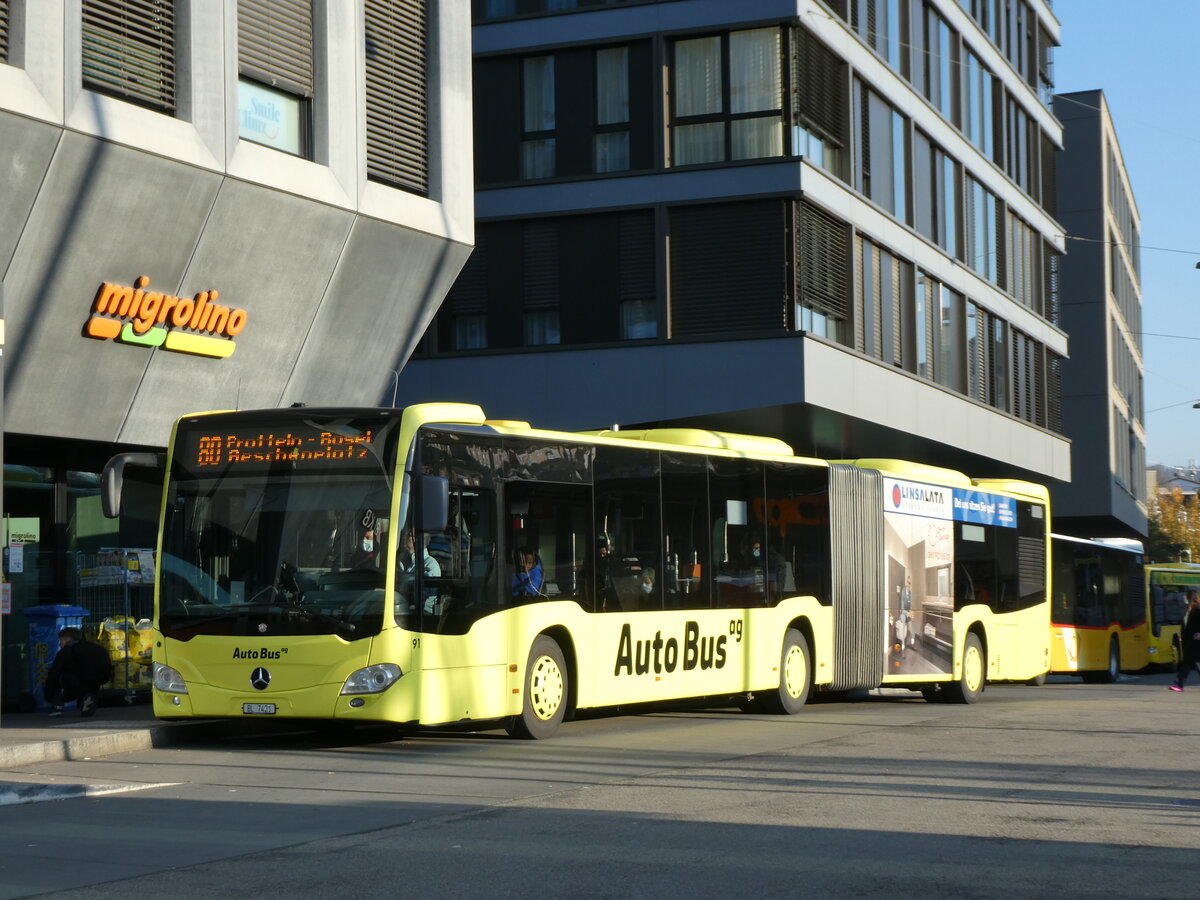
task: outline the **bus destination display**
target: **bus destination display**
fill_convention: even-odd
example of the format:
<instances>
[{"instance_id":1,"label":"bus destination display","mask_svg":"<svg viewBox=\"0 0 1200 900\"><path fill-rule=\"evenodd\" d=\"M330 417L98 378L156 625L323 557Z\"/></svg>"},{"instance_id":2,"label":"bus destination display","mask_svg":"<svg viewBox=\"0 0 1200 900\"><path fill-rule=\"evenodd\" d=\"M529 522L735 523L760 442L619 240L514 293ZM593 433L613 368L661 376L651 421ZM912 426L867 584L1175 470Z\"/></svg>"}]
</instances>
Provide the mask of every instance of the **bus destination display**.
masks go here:
<instances>
[{"instance_id":1,"label":"bus destination display","mask_svg":"<svg viewBox=\"0 0 1200 900\"><path fill-rule=\"evenodd\" d=\"M188 470L195 472L210 471L218 467L226 471L261 469L272 465L290 464L294 467L322 469L338 468L377 467L378 458L373 446L380 431L375 428L338 427L336 431L314 427L267 429L256 427L190 431L182 435L175 459Z\"/></svg>"}]
</instances>

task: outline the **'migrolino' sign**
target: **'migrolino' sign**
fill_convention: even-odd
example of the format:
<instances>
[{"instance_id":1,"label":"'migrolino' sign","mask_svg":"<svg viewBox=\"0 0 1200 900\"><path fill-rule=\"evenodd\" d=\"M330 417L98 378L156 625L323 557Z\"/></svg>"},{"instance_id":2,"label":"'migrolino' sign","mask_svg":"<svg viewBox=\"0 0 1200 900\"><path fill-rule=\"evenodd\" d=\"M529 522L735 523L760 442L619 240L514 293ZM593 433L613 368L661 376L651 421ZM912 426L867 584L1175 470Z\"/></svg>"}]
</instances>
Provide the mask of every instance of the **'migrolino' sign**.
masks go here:
<instances>
[{"instance_id":1,"label":"'migrolino' sign","mask_svg":"<svg viewBox=\"0 0 1200 900\"><path fill-rule=\"evenodd\" d=\"M87 323L86 334L97 339L114 339L124 343L220 358L231 356L237 346L233 338L245 328L247 311L218 304L217 290L201 291L192 298L184 298L148 290L150 278L142 274L132 287L108 283L101 284L94 307L94 313Z\"/></svg>"}]
</instances>

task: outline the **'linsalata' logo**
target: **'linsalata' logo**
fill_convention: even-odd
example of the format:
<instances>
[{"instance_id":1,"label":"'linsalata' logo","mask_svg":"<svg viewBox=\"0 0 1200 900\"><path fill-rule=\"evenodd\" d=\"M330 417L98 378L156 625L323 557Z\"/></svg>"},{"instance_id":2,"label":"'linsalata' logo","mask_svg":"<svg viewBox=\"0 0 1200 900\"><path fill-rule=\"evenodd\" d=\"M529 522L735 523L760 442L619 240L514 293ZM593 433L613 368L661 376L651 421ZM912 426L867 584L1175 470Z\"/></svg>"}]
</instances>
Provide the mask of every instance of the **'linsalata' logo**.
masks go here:
<instances>
[{"instance_id":1,"label":"'linsalata' logo","mask_svg":"<svg viewBox=\"0 0 1200 900\"><path fill-rule=\"evenodd\" d=\"M147 290L151 278L142 274L131 287L103 282L97 295L93 314L86 324L86 334L97 339L113 339L126 343L218 358L230 357L237 347L232 338L244 329L247 319L247 311L218 304L218 290L201 291L190 299Z\"/></svg>"}]
</instances>

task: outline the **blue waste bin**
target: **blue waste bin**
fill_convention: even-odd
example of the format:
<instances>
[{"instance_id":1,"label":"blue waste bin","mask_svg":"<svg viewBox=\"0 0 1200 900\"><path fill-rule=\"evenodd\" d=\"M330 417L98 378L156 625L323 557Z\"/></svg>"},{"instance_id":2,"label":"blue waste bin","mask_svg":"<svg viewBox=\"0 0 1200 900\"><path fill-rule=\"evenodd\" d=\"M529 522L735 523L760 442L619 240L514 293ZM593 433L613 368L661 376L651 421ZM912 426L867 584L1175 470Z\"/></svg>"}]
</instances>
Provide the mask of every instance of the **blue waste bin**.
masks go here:
<instances>
[{"instance_id":1,"label":"blue waste bin","mask_svg":"<svg viewBox=\"0 0 1200 900\"><path fill-rule=\"evenodd\" d=\"M51 665L59 649L58 637L62 629L71 626L82 629L88 611L80 607L68 605L47 605L30 607L21 610L28 620L28 650L30 681L30 689L34 696L39 711L47 711L50 707L44 696L43 688Z\"/></svg>"}]
</instances>

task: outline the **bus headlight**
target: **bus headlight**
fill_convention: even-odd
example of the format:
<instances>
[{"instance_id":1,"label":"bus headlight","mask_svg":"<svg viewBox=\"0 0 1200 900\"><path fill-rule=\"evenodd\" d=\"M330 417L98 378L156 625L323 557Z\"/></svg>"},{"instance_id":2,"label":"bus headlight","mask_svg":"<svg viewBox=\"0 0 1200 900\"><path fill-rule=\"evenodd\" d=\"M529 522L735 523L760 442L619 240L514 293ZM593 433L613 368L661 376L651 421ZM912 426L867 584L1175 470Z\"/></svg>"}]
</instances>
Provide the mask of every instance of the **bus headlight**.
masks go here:
<instances>
[{"instance_id":1,"label":"bus headlight","mask_svg":"<svg viewBox=\"0 0 1200 900\"><path fill-rule=\"evenodd\" d=\"M400 678L402 674L400 667L390 663L384 663L366 667L356 671L349 676L340 692L344 695L379 693L386 690Z\"/></svg>"},{"instance_id":2,"label":"bus headlight","mask_svg":"<svg viewBox=\"0 0 1200 900\"><path fill-rule=\"evenodd\" d=\"M181 674L175 668L156 662L153 665L153 682L155 689L165 692L179 694L188 694L188 688Z\"/></svg>"}]
</instances>

